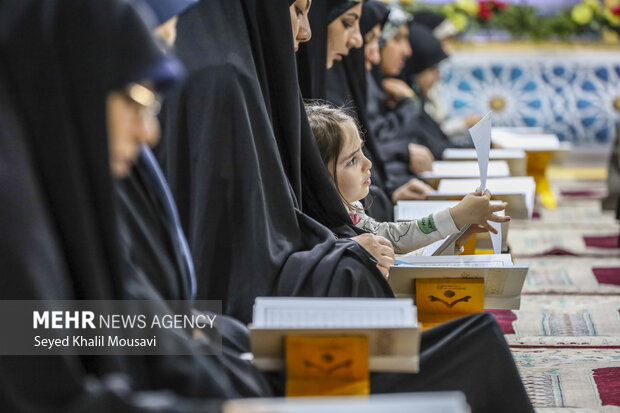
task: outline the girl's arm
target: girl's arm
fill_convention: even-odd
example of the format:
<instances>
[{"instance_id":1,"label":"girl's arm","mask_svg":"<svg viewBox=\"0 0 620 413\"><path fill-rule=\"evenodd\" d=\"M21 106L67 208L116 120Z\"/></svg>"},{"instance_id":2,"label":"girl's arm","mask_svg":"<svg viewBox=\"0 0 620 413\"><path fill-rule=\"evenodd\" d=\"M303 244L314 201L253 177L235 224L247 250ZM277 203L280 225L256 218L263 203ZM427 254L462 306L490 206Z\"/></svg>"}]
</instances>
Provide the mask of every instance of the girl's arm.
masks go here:
<instances>
[{"instance_id":1,"label":"girl's arm","mask_svg":"<svg viewBox=\"0 0 620 413\"><path fill-rule=\"evenodd\" d=\"M399 254L407 253L424 247L434 242L442 239L458 231L448 208L421 219L402 222L379 222L368 216L362 212L350 214L353 221L357 227L364 229L376 235L382 236L391 241L395 252Z\"/></svg>"}]
</instances>

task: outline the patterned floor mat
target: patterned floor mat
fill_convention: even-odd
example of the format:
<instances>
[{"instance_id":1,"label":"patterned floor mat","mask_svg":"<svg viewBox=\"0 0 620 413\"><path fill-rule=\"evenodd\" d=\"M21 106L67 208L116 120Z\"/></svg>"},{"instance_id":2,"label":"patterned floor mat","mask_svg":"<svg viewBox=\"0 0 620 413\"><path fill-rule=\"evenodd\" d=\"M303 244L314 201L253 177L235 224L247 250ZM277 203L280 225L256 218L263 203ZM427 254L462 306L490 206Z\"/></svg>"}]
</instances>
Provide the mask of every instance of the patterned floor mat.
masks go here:
<instances>
[{"instance_id":1,"label":"patterned floor mat","mask_svg":"<svg viewBox=\"0 0 620 413\"><path fill-rule=\"evenodd\" d=\"M620 353L612 350L590 349L513 349L513 355L533 404L539 412L551 412L558 408L574 408L576 412L592 411L603 412L620 412L620 388L616 385L620 380ZM567 412L571 410L556 410L560 412Z\"/></svg>"},{"instance_id":2,"label":"patterned floor mat","mask_svg":"<svg viewBox=\"0 0 620 413\"><path fill-rule=\"evenodd\" d=\"M514 260L515 264L529 264L530 268L524 285L523 294L602 294L620 294L620 258L601 258L594 260L590 258L558 257L521 258L517 256Z\"/></svg>"},{"instance_id":3,"label":"patterned floor mat","mask_svg":"<svg viewBox=\"0 0 620 413\"><path fill-rule=\"evenodd\" d=\"M514 256L518 257L554 255L569 255L595 257L620 257L620 249L617 244L618 232L616 228L608 230L602 229L595 230L578 228L566 229L550 229L546 228L532 229L511 228L508 234L508 243Z\"/></svg>"},{"instance_id":4,"label":"patterned floor mat","mask_svg":"<svg viewBox=\"0 0 620 413\"><path fill-rule=\"evenodd\" d=\"M511 346L589 347L617 347L620 351L620 296L545 296L526 296L522 298L521 310L493 310L506 336L507 340Z\"/></svg>"}]
</instances>

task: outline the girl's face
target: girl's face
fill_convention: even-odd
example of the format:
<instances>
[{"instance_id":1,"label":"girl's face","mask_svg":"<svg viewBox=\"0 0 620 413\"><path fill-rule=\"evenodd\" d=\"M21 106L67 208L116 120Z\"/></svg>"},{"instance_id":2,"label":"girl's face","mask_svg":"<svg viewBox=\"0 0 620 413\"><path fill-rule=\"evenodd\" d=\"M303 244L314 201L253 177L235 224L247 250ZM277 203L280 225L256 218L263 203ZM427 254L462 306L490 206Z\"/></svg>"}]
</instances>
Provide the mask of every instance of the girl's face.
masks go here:
<instances>
[{"instance_id":1,"label":"girl's face","mask_svg":"<svg viewBox=\"0 0 620 413\"><path fill-rule=\"evenodd\" d=\"M160 106L155 93L147 87L140 84L133 84L124 91L118 91L110 92L107 96L106 104L107 124L111 173L117 178L123 178L128 175L139 154L142 143L152 146L158 142L160 134L159 123L156 116Z\"/></svg>"},{"instance_id":2,"label":"girl's face","mask_svg":"<svg viewBox=\"0 0 620 413\"><path fill-rule=\"evenodd\" d=\"M359 3L336 18L328 27L327 58L327 69L331 68L336 60L342 60L343 56L348 55L350 49L354 47L359 48L363 46L363 39L360 30L359 25L362 9L362 2Z\"/></svg>"},{"instance_id":3,"label":"girl's face","mask_svg":"<svg viewBox=\"0 0 620 413\"><path fill-rule=\"evenodd\" d=\"M397 34L388 40L386 42L381 52L381 71L385 76L396 77L400 74L403 69L406 60L412 53L411 47L409 41L409 30L407 24L404 24L399 27Z\"/></svg>"},{"instance_id":4,"label":"girl's face","mask_svg":"<svg viewBox=\"0 0 620 413\"><path fill-rule=\"evenodd\" d=\"M371 70L373 65L376 65L380 63L381 59L379 44L379 39L381 35L381 25L379 24L372 28L372 30L367 33L364 38L365 42L364 50L365 58L365 67L367 71Z\"/></svg>"},{"instance_id":5,"label":"girl's face","mask_svg":"<svg viewBox=\"0 0 620 413\"><path fill-rule=\"evenodd\" d=\"M311 30L308 18L308 14L311 4L311 0L296 0L289 8L290 13L294 44L295 48L295 52L297 52L300 43L309 41L311 37Z\"/></svg>"},{"instance_id":6,"label":"girl's face","mask_svg":"<svg viewBox=\"0 0 620 413\"><path fill-rule=\"evenodd\" d=\"M350 203L361 200L368 195L371 182L371 174L370 170L372 166L371 161L365 157L362 151L363 144L356 126L351 120L342 125L343 139L344 137L343 147L336 163L336 183L340 193L344 200ZM328 166L330 174L334 179L334 166L332 162Z\"/></svg>"}]
</instances>

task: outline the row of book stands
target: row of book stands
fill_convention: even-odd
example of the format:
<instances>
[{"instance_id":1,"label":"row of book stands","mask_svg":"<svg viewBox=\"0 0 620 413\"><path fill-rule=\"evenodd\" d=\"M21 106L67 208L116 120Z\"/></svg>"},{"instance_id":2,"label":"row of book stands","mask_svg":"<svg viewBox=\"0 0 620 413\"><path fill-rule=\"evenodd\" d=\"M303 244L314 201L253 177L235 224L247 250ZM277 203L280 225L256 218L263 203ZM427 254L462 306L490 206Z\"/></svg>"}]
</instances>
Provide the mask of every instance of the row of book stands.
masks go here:
<instances>
[{"instance_id":1,"label":"row of book stands","mask_svg":"<svg viewBox=\"0 0 620 413\"><path fill-rule=\"evenodd\" d=\"M390 269L388 281L397 299L317 298L256 298L251 329L251 354L246 355L263 371L286 371L286 399L231 401L225 407L225 413L248 412L362 412L389 411L470 412L464 396L461 392L422 393L370 396L369 376L371 372L419 372L420 332L449 320L489 309L520 309L522 289L529 269L529 265L514 265L508 243L509 222L494 225L499 234L479 234L470 238L462 255L438 255L449 240L442 240L425 248L423 254L397 256L396 264ZM545 208L555 209L556 202L546 178L546 167L550 162L562 159L570 149L554 136L534 128L492 128L489 139L497 149L447 149L443 161L435 161L433 169L423 176L437 190L424 201L400 201L394 208L395 220L413 220L452 206L482 183L492 192L494 202L509 202L505 213L515 219L531 219L537 194Z\"/></svg>"}]
</instances>

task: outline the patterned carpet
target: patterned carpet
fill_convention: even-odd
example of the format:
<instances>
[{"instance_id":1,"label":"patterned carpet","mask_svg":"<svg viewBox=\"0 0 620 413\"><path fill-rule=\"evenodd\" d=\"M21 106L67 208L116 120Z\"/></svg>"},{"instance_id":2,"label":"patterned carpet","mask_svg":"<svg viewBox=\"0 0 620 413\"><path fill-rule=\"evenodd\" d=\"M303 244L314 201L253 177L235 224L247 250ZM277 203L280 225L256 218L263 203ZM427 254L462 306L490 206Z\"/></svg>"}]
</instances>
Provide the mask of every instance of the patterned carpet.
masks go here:
<instances>
[{"instance_id":1,"label":"patterned carpet","mask_svg":"<svg viewBox=\"0 0 620 413\"><path fill-rule=\"evenodd\" d=\"M551 181L558 199L558 209L551 211L539 207L532 221L515 221L511 223L508 241L515 263L531 265L524 288L520 311L492 310L503 329L528 392L538 413L620 412L620 250L616 244L620 228L612 212L601 212L599 199L604 195L604 181L581 181L572 178Z\"/></svg>"}]
</instances>

